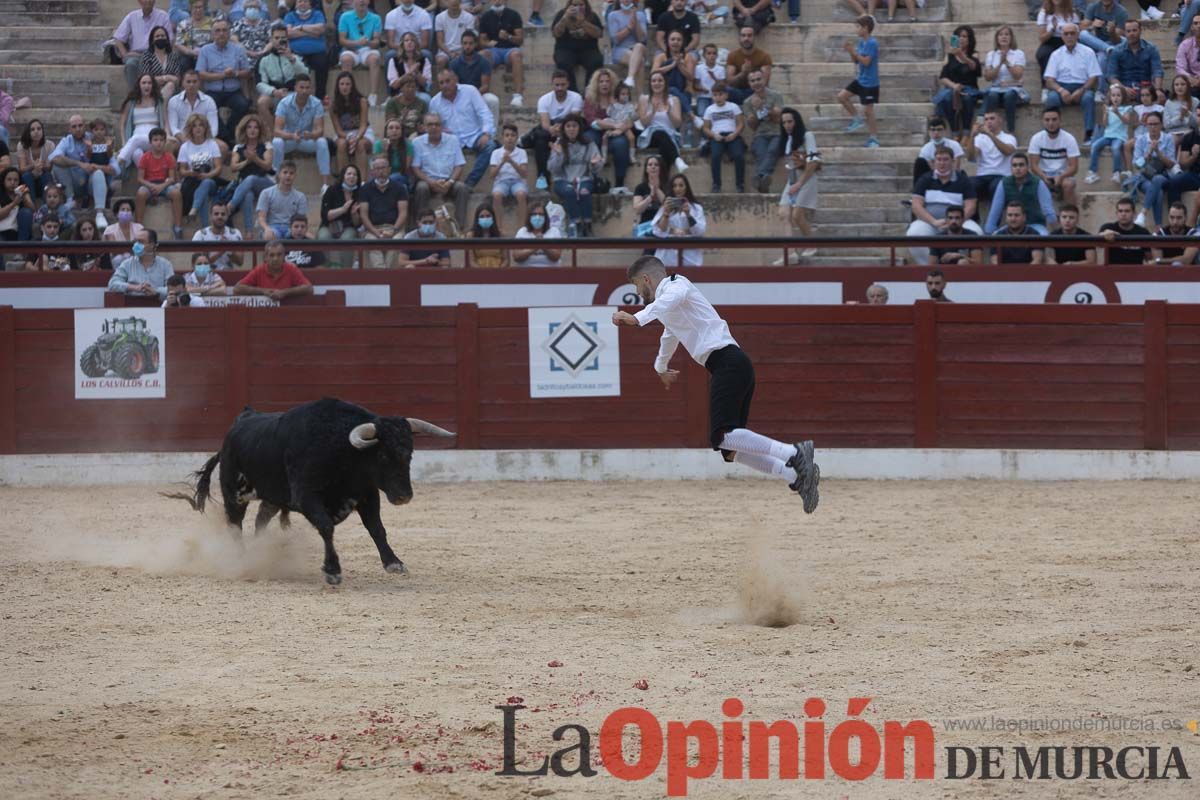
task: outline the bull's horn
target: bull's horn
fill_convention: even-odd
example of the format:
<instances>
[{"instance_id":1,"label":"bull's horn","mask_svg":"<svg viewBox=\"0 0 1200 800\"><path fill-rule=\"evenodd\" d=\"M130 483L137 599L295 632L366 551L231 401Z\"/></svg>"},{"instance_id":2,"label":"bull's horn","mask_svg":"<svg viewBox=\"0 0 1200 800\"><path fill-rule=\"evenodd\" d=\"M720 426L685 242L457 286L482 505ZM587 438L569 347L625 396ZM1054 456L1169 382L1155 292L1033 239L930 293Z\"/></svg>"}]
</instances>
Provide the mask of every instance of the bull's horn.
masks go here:
<instances>
[{"instance_id":1,"label":"bull's horn","mask_svg":"<svg viewBox=\"0 0 1200 800\"><path fill-rule=\"evenodd\" d=\"M349 434L349 442L357 449L366 449L374 446L378 444L376 436L376 426L372 423L363 423L353 428Z\"/></svg>"},{"instance_id":2,"label":"bull's horn","mask_svg":"<svg viewBox=\"0 0 1200 800\"><path fill-rule=\"evenodd\" d=\"M456 436L456 434L420 419L412 418L407 419L414 433L422 433L442 437L451 438Z\"/></svg>"}]
</instances>

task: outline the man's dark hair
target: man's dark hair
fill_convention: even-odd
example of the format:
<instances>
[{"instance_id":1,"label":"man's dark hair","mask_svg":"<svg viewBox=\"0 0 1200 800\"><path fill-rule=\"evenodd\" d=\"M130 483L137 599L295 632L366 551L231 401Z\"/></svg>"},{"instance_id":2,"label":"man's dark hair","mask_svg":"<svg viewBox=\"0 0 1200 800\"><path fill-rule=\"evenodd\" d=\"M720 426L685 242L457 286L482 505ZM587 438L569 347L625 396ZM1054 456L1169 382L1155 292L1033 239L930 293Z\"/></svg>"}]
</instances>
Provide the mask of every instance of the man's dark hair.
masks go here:
<instances>
[{"instance_id":1,"label":"man's dark hair","mask_svg":"<svg viewBox=\"0 0 1200 800\"><path fill-rule=\"evenodd\" d=\"M947 207L945 213L947 217L950 213L955 212L965 217L965 210L963 206L957 205L952 205Z\"/></svg>"},{"instance_id":2,"label":"man's dark hair","mask_svg":"<svg viewBox=\"0 0 1200 800\"><path fill-rule=\"evenodd\" d=\"M953 150L949 147L945 145L937 145L934 149L934 156L936 159L936 156L944 153L953 159L954 155Z\"/></svg>"},{"instance_id":3,"label":"man's dark hair","mask_svg":"<svg viewBox=\"0 0 1200 800\"><path fill-rule=\"evenodd\" d=\"M148 137L151 141L157 137L165 139L167 138L167 132L163 128L159 127L154 127L149 133Z\"/></svg>"},{"instance_id":4,"label":"man's dark hair","mask_svg":"<svg viewBox=\"0 0 1200 800\"><path fill-rule=\"evenodd\" d=\"M570 77L569 73L565 70L561 69L555 69L552 73L552 81L561 78L570 81Z\"/></svg>"},{"instance_id":5,"label":"man's dark hair","mask_svg":"<svg viewBox=\"0 0 1200 800\"><path fill-rule=\"evenodd\" d=\"M939 277L943 279L945 278L943 270L937 269L932 269L926 274L926 279L931 278L937 278Z\"/></svg>"},{"instance_id":6,"label":"man's dark hair","mask_svg":"<svg viewBox=\"0 0 1200 800\"><path fill-rule=\"evenodd\" d=\"M294 214L289 220L289 226L298 222L303 222L308 225L308 219L306 215L300 214Z\"/></svg>"},{"instance_id":7,"label":"man's dark hair","mask_svg":"<svg viewBox=\"0 0 1200 800\"><path fill-rule=\"evenodd\" d=\"M1177 209L1183 211L1186 215L1187 211L1187 207L1182 203L1177 201L1178 202L1173 202L1168 206L1168 210L1173 210Z\"/></svg>"},{"instance_id":8,"label":"man's dark hair","mask_svg":"<svg viewBox=\"0 0 1200 800\"><path fill-rule=\"evenodd\" d=\"M61 219L55 214L51 213L42 219L41 224L44 225L48 223L56 224L61 226Z\"/></svg>"},{"instance_id":9,"label":"man's dark hair","mask_svg":"<svg viewBox=\"0 0 1200 800\"><path fill-rule=\"evenodd\" d=\"M652 255L645 255L638 258L627 270L627 280L632 280L645 272L657 271L661 271L665 272L665 265L660 259Z\"/></svg>"},{"instance_id":10,"label":"man's dark hair","mask_svg":"<svg viewBox=\"0 0 1200 800\"><path fill-rule=\"evenodd\" d=\"M855 20L857 24L867 28L868 32L872 32L876 24L873 16L869 15L861 15Z\"/></svg>"},{"instance_id":11,"label":"man's dark hair","mask_svg":"<svg viewBox=\"0 0 1200 800\"><path fill-rule=\"evenodd\" d=\"M420 210L416 217L418 221L421 220L432 217L432 218L436 219L436 214L433 208L429 207Z\"/></svg>"},{"instance_id":12,"label":"man's dark hair","mask_svg":"<svg viewBox=\"0 0 1200 800\"><path fill-rule=\"evenodd\" d=\"M1060 110L1056 107L1048 107L1043 110L1043 118L1047 114L1052 113L1061 116Z\"/></svg>"},{"instance_id":13,"label":"man's dark hair","mask_svg":"<svg viewBox=\"0 0 1200 800\"><path fill-rule=\"evenodd\" d=\"M947 121L941 116L932 116L927 121L927 130L936 127L947 128Z\"/></svg>"},{"instance_id":14,"label":"man's dark hair","mask_svg":"<svg viewBox=\"0 0 1200 800\"><path fill-rule=\"evenodd\" d=\"M301 82L310 83L312 82L311 76L305 73L301 73L296 75L294 79L293 85L301 83Z\"/></svg>"},{"instance_id":15,"label":"man's dark hair","mask_svg":"<svg viewBox=\"0 0 1200 800\"><path fill-rule=\"evenodd\" d=\"M505 122L501 127L501 132L507 131L511 131L515 134L519 135L519 131L518 127L514 124L510 122Z\"/></svg>"},{"instance_id":16,"label":"man's dark hair","mask_svg":"<svg viewBox=\"0 0 1200 800\"><path fill-rule=\"evenodd\" d=\"M1024 213L1024 205L1018 200L1009 200L1005 206L1005 210L1015 207L1021 209Z\"/></svg>"},{"instance_id":17,"label":"man's dark hair","mask_svg":"<svg viewBox=\"0 0 1200 800\"><path fill-rule=\"evenodd\" d=\"M1029 161L1028 155L1024 152L1018 151L1012 154L1010 158L1010 166L1012 160L1018 160L1024 161L1027 165Z\"/></svg>"},{"instance_id":18,"label":"man's dark hair","mask_svg":"<svg viewBox=\"0 0 1200 800\"><path fill-rule=\"evenodd\" d=\"M1135 204L1130 198L1126 197L1121 197L1116 203L1116 207L1119 208L1123 205L1128 205L1131 209L1135 208Z\"/></svg>"},{"instance_id":19,"label":"man's dark hair","mask_svg":"<svg viewBox=\"0 0 1200 800\"><path fill-rule=\"evenodd\" d=\"M1068 203L1060 206L1059 213L1061 216L1061 213L1069 211L1079 215L1079 208L1073 204Z\"/></svg>"},{"instance_id":20,"label":"man's dark hair","mask_svg":"<svg viewBox=\"0 0 1200 800\"><path fill-rule=\"evenodd\" d=\"M269 251L273 249L286 249L282 241L278 239L274 239L266 243L264 251Z\"/></svg>"},{"instance_id":21,"label":"man's dark hair","mask_svg":"<svg viewBox=\"0 0 1200 800\"><path fill-rule=\"evenodd\" d=\"M167 278L166 283L167 287L176 286L186 286L185 277L177 273L173 273Z\"/></svg>"},{"instance_id":22,"label":"man's dark hair","mask_svg":"<svg viewBox=\"0 0 1200 800\"><path fill-rule=\"evenodd\" d=\"M478 42L478 34L473 30L469 29L462 32L460 37L460 41L468 37Z\"/></svg>"},{"instance_id":23,"label":"man's dark hair","mask_svg":"<svg viewBox=\"0 0 1200 800\"><path fill-rule=\"evenodd\" d=\"M151 244L156 245L158 244L158 233L153 229L147 227L143 229L146 234Z\"/></svg>"}]
</instances>

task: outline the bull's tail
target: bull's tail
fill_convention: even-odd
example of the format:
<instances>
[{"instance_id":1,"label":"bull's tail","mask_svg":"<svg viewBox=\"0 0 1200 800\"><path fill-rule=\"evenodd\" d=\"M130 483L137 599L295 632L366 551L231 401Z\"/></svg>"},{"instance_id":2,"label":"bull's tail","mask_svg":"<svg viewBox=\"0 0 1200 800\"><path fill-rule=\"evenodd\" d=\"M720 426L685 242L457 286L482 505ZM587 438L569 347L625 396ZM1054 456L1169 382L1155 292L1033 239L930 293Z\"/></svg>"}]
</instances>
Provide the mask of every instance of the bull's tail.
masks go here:
<instances>
[{"instance_id":1,"label":"bull's tail","mask_svg":"<svg viewBox=\"0 0 1200 800\"><path fill-rule=\"evenodd\" d=\"M211 478L220 458L219 452L208 460L202 468L192 474L196 482L193 493L159 493L164 497L183 500L189 503L193 509L204 513L206 502L211 496L210 492Z\"/></svg>"}]
</instances>

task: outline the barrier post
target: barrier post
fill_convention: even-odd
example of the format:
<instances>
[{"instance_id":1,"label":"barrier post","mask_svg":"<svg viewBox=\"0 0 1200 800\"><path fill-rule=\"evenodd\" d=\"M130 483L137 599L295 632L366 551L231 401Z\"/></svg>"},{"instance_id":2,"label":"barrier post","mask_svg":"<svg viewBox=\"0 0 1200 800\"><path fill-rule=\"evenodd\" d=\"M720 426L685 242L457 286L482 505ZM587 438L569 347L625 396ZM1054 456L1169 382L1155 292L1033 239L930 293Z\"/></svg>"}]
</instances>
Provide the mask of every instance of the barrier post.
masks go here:
<instances>
[{"instance_id":1,"label":"barrier post","mask_svg":"<svg viewBox=\"0 0 1200 800\"><path fill-rule=\"evenodd\" d=\"M913 337L914 341L914 394L915 402L914 415L914 446L920 448L936 447L938 443L937 426L937 303L930 300L919 300L914 305Z\"/></svg>"},{"instance_id":2,"label":"barrier post","mask_svg":"<svg viewBox=\"0 0 1200 800\"><path fill-rule=\"evenodd\" d=\"M226 328L226 404L231 415L236 416L249 403L248 390L248 370L249 308L241 305L231 305L224 308Z\"/></svg>"},{"instance_id":3,"label":"barrier post","mask_svg":"<svg viewBox=\"0 0 1200 800\"><path fill-rule=\"evenodd\" d=\"M16 378L15 312L13 306L0 306L0 454L16 454Z\"/></svg>"},{"instance_id":4,"label":"barrier post","mask_svg":"<svg viewBox=\"0 0 1200 800\"><path fill-rule=\"evenodd\" d=\"M1167 302L1159 300L1145 302L1143 306L1144 366L1144 448L1150 450L1167 450L1168 412L1167 400L1168 386L1167 343Z\"/></svg>"},{"instance_id":5,"label":"barrier post","mask_svg":"<svg viewBox=\"0 0 1200 800\"><path fill-rule=\"evenodd\" d=\"M457 388L456 401L457 433L456 448L461 449L477 449L479 444L480 395L479 374L479 309L477 305L463 303L456 306L456 372Z\"/></svg>"}]
</instances>

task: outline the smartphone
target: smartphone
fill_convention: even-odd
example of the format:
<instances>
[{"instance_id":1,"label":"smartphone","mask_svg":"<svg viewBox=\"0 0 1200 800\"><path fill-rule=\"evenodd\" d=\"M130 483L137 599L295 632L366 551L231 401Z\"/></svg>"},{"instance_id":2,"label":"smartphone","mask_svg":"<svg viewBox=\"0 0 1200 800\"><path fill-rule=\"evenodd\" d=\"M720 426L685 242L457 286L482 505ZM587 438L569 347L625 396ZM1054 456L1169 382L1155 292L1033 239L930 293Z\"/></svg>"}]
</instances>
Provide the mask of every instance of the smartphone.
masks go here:
<instances>
[{"instance_id":1,"label":"smartphone","mask_svg":"<svg viewBox=\"0 0 1200 800\"><path fill-rule=\"evenodd\" d=\"M960 39L957 34L953 34L950 38L949 43L951 48L958 48L960 43Z\"/></svg>"}]
</instances>

